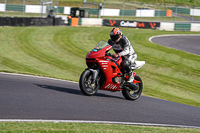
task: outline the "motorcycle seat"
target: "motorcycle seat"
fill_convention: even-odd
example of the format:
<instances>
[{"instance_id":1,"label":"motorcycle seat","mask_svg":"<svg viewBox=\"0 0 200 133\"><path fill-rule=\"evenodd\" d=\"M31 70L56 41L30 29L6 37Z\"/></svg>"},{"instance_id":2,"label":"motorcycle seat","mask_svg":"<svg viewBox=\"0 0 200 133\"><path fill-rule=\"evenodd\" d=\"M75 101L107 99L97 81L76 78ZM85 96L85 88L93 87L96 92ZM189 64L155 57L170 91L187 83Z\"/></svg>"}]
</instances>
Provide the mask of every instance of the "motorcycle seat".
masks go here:
<instances>
[{"instance_id":1,"label":"motorcycle seat","mask_svg":"<svg viewBox=\"0 0 200 133\"><path fill-rule=\"evenodd\" d=\"M135 61L135 63L131 65L131 69L136 70L141 68L145 63L145 61Z\"/></svg>"}]
</instances>

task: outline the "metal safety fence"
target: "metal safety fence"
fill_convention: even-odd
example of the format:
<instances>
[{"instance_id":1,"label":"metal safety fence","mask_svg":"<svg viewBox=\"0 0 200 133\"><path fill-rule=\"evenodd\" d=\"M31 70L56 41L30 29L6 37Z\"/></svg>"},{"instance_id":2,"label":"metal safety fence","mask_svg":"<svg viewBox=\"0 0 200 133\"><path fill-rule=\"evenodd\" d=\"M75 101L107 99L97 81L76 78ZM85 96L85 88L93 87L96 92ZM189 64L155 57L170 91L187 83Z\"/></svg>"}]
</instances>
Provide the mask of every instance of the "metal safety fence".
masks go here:
<instances>
[{"instance_id":1,"label":"metal safety fence","mask_svg":"<svg viewBox=\"0 0 200 133\"><path fill-rule=\"evenodd\" d=\"M54 11L54 13L58 13L63 12L64 7L59 7L55 4L58 4L59 0L24 0L0 0L0 16L3 17L46 17L51 9L55 10Z\"/></svg>"},{"instance_id":2,"label":"metal safety fence","mask_svg":"<svg viewBox=\"0 0 200 133\"><path fill-rule=\"evenodd\" d=\"M137 2L133 2L127 1L129 2L119 1L117 2L113 0L105 0L101 3L102 7L103 8L99 8L99 6L85 5L84 6L84 8L90 8L90 17L94 18L99 16L104 19L128 20L141 21L188 21L193 22L200 21L200 7L196 6L189 6L191 5L185 6L161 4L147 4L143 2L139 3ZM51 9L52 9L54 14L57 15L66 15L70 14L70 5L65 4L65 5L60 6L59 4L63 1L57 0L0 0L0 17L45 17L49 15ZM99 3L95 3L91 1L94 5L100 5ZM79 5L79 6L83 6L84 5Z\"/></svg>"},{"instance_id":3,"label":"metal safety fence","mask_svg":"<svg viewBox=\"0 0 200 133\"><path fill-rule=\"evenodd\" d=\"M149 4L142 2L133 2L127 1L121 2L119 1L117 2L113 0L105 0L103 4L103 8L109 8L120 9L120 14L119 16L115 16L115 18L126 20L131 20L129 19L140 21L138 20L145 21L192 21L190 22L200 21L200 6L190 5L186 5L184 6L180 5L160 4ZM102 18L107 18L106 16ZM170 11L171 9L171 13Z\"/></svg>"}]
</instances>

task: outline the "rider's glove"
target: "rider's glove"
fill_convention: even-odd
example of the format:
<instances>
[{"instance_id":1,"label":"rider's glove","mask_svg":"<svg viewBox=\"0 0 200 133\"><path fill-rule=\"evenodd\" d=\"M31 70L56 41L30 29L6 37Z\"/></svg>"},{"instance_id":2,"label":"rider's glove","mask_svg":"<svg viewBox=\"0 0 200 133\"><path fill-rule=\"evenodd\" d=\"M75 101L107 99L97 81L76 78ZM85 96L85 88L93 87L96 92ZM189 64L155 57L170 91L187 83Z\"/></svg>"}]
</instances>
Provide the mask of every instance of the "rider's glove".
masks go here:
<instances>
[{"instance_id":1,"label":"rider's glove","mask_svg":"<svg viewBox=\"0 0 200 133\"><path fill-rule=\"evenodd\" d=\"M116 54L111 55L115 58L117 58L121 56L121 54L119 53L117 54Z\"/></svg>"}]
</instances>

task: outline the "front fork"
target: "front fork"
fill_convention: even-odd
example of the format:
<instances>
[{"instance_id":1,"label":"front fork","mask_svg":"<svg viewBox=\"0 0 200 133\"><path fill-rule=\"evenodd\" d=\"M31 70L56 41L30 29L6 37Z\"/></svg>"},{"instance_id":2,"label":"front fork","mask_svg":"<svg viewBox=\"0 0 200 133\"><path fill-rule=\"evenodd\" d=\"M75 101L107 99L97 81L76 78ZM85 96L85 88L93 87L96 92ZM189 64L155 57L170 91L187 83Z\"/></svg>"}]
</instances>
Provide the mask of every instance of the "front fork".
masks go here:
<instances>
[{"instance_id":1,"label":"front fork","mask_svg":"<svg viewBox=\"0 0 200 133\"><path fill-rule=\"evenodd\" d=\"M89 69L92 73L92 80L91 84L94 84L100 71L100 68L96 69Z\"/></svg>"}]
</instances>

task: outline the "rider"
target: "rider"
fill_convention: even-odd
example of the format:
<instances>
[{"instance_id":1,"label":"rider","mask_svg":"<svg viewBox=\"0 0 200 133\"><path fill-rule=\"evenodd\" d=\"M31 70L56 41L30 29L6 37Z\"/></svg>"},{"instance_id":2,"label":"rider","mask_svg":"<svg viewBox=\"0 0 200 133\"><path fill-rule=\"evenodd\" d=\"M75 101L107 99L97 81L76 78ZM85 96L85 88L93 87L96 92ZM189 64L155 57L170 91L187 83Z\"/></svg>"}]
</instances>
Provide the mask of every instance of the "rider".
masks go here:
<instances>
[{"instance_id":1,"label":"rider","mask_svg":"<svg viewBox=\"0 0 200 133\"><path fill-rule=\"evenodd\" d=\"M125 37L122 33L121 29L119 28L113 28L110 33L110 39L108 40L108 44L111 45L116 54L111 55L115 58L122 56L122 66L125 71L129 76L129 78L127 82L133 85L134 85L135 88L137 86L133 84L134 79L133 72L130 66L134 64L136 59L137 59L137 56L130 42L127 37Z\"/></svg>"}]
</instances>

